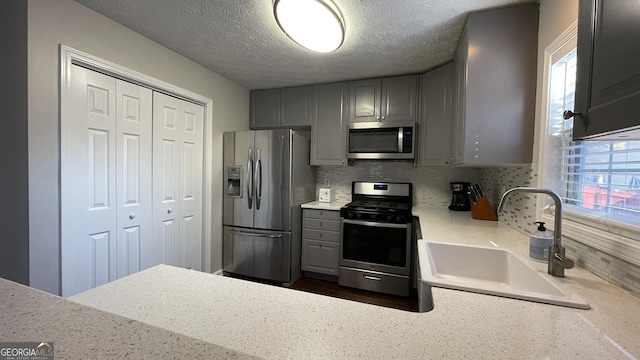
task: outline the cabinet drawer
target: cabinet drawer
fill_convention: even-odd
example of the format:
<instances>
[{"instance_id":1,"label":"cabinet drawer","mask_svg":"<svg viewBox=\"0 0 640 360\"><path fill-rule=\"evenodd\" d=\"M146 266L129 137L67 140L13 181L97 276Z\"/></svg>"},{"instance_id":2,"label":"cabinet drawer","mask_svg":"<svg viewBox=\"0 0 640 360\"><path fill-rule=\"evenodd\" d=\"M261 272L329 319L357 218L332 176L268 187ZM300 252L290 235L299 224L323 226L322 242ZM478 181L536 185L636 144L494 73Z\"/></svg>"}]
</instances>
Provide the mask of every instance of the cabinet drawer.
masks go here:
<instances>
[{"instance_id":1,"label":"cabinet drawer","mask_svg":"<svg viewBox=\"0 0 640 360\"><path fill-rule=\"evenodd\" d=\"M332 231L325 231L305 228L303 231L303 239L309 239L326 241L330 242L339 243L340 241L340 233Z\"/></svg>"},{"instance_id":2,"label":"cabinet drawer","mask_svg":"<svg viewBox=\"0 0 640 360\"><path fill-rule=\"evenodd\" d=\"M327 220L321 219L303 218L303 229L314 229L321 230L336 231L340 231L340 226L341 222L336 220Z\"/></svg>"},{"instance_id":3,"label":"cabinet drawer","mask_svg":"<svg viewBox=\"0 0 640 360\"><path fill-rule=\"evenodd\" d=\"M338 244L321 241L302 240L302 253L301 268L302 270L331 275L338 275L339 251Z\"/></svg>"},{"instance_id":4,"label":"cabinet drawer","mask_svg":"<svg viewBox=\"0 0 640 360\"><path fill-rule=\"evenodd\" d=\"M332 220L340 220L340 212L337 210L328 210L308 209L304 209L304 217L307 218L312 218Z\"/></svg>"}]
</instances>

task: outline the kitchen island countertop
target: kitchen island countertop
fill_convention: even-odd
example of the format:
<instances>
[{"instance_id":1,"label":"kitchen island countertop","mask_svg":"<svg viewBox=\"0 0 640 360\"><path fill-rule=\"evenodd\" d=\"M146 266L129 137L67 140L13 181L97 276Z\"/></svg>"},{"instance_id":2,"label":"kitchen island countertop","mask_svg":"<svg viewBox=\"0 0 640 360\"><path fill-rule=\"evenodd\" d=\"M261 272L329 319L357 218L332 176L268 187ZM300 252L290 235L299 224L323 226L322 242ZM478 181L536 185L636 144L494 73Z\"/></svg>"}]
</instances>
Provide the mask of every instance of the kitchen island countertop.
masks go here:
<instances>
[{"instance_id":1,"label":"kitchen island countertop","mask_svg":"<svg viewBox=\"0 0 640 360\"><path fill-rule=\"evenodd\" d=\"M509 359L545 358L624 359L640 357L640 346L637 335L640 331L640 300L581 268L568 270L566 278L559 280L590 303L591 310L582 310L446 289L433 288L434 310L426 313L409 312L303 292L295 290L160 265L74 296L73 301L227 348L269 359L385 359L466 358ZM454 213L447 210L415 207L414 212L420 218L423 237L429 240L479 244L486 244L490 241L521 254L527 249L527 237L497 222L471 220L468 213Z\"/></svg>"}]
</instances>

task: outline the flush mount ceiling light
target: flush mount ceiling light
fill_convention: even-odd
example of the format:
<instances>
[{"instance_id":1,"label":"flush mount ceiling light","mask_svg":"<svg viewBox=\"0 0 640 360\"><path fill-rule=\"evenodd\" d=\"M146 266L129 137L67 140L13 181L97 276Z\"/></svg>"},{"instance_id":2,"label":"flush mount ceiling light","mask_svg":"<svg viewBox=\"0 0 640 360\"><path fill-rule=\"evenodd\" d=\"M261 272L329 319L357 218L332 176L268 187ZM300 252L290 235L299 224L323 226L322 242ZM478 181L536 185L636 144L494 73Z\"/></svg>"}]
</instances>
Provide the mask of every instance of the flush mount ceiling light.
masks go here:
<instances>
[{"instance_id":1,"label":"flush mount ceiling light","mask_svg":"<svg viewBox=\"0 0 640 360\"><path fill-rule=\"evenodd\" d=\"M344 38L344 25L342 16L338 8L329 0L274 0L274 12L276 20L281 28L287 36L300 45L310 50L324 53L333 51L337 49L342 45Z\"/></svg>"}]
</instances>

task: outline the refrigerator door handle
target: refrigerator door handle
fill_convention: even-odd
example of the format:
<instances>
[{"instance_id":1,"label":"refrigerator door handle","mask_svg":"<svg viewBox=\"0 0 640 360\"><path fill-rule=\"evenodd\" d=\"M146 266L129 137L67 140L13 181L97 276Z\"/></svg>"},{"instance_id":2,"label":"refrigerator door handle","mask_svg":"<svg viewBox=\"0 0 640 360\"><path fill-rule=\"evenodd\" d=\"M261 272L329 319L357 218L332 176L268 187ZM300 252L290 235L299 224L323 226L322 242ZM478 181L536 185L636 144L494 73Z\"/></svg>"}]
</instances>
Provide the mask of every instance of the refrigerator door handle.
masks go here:
<instances>
[{"instance_id":1,"label":"refrigerator door handle","mask_svg":"<svg viewBox=\"0 0 640 360\"><path fill-rule=\"evenodd\" d=\"M253 177L253 149L249 148L248 152L246 177L248 206L249 209L252 209L253 203L254 190Z\"/></svg>"},{"instance_id":2,"label":"refrigerator door handle","mask_svg":"<svg viewBox=\"0 0 640 360\"><path fill-rule=\"evenodd\" d=\"M255 171L256 195L255 199L256 205L256 210L260 209L262 192L262 168L261 153L261 149L257 147L256 152L256 160Z\"/></svg>"},{"instance_id":3,"label":"refrigerator door handle","mask_svg":"<svg viewBox=\"0 0 640 360\"><path fill-rule=\"evenodd\" d=\"M267 234L253 233L231 230L230 232L233 234L244 236L253 237L272 238L281 238L284 236L281 234Z\"/></svg>"}]
</instances>

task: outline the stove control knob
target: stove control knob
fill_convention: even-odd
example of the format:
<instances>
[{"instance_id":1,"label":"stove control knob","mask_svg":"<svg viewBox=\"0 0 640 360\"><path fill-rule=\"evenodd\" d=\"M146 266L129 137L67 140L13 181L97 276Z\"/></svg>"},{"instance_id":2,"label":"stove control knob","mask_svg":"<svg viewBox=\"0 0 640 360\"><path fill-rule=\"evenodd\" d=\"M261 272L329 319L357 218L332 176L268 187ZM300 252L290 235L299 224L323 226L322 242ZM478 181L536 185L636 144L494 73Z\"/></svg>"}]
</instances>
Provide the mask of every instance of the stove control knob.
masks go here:
<instances>
[{"instance_id":1,"label":"stove control knob","mask_svg":"<svg viewBox=\"0 0 640 360\"><path fill-rule=\"evenodd\" d=\"M371 216L371 220L376 220L377 216L376 214L372 214Z\"/></svg>"},{"instance_id":2,"label":"stove control knob","mask_svg":"<svg viewBox=\"0 0 640 360\"><path fill-rule=\"evenodd\" d=\"M388 222L393 222L393 217L392 215L388 215L386 218Z\"/></svg>"},{"instance_id":3,"label":"stove control knob","mask_svg":"<svg viewBox=\"0 0 640 360\"><path fill-rule=\"evenodd\" d=\"M396 217L396 221L397 223L401 223L403 219L403 217L399 215L399 216Z\"/></svg>"},{"instance_id":4,"label":"stove control knob","mask_svg":"<svg viewBox=\"0 0 640 360\"><path fill-rule=\"evenodd\" d=\"M349 212L348 211L347 216L349 219L353 219L354 218L354 214L353 212Z\"/></svg>"},{"instance_id":5,"label":"stove control knob","mask_svg":"<svg viewBox=\"0 0 640 360\"><path fill-rule=\"evenodd\" d=\"M360 213L359 213L355 216L359 219L360 219L364 216Z\"/></svg>"}]
</instances>

